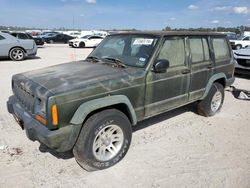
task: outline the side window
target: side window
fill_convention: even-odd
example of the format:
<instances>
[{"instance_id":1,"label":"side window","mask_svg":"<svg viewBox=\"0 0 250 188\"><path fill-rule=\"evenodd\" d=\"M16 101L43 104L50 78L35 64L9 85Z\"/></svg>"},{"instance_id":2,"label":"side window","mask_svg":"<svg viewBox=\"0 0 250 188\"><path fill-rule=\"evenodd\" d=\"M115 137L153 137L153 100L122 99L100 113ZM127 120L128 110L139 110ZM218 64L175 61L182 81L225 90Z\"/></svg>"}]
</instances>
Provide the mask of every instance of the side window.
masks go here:
<instances>
[{"instance_id":1,"label":"side window","mask_svg":"<svg viewBox=\"0 0 250 188\"><path fill-rule=\"evenodd\" d=\"M215 59L218 60L226 60L230 58L230 53L227 41L225 38L215 38L213 39L212 40L213 47L214 49Z\"/></svg>"},{"instance_id":2,"label":"side window","mask_svg":"<svg viewBox=\"0 0 250 188\"><path fill-rule=\"evenodd\" d=\"M249 41L250 39L250 37L246 37L242 40L245 41Z\"/></svg>"},{"instance_id":3,"label":"side window","mask_svg":"<svg viewBox=\"0 0 250 188\"><path fill-rule=\"evenodd\" d=\"M189 41L191 52L192 57L192 61L193 63L202 62L210 60L209 49L208 45L207 40L206 38L190 38Z\"/></svg>"},{"instance_id":4,"label":"side window","mask_svg":"<svg viewBox=\"0 0 250 188\"><path fill-rule=\"evenodd\" d=\"M192 61L193 63L205 61L204 60L203 48L202 39L200 38L190 38L189 41L192 57Z\"/></svg>"},{"instance_id":5,"label":"side window","mask_svg":"<svg viewBox=\"0 0 250 188\"><path fill-rule=\"evenodd\" d=\"M0 40L4 40L5 38L4 37L0 35Z\"/></svg>"},{"instance_id":6,"label":"side window","mask_svg":"<svg viewBox=\"0 0 250 188\"><path fill-rule=\"evenodd\" d=\"M180 66L184 66L185 64L185 50L184 39L182 38L167 38L164 43L160 52L157 59L165 59L169 61L170 65L170 67Z\"/></svg>"},{"instance_id":7,"label":"side window","mask_svg":"<svg viewBox=\"0 0 250 188\"><path fill-rule=\"evenodd\" d=\"M11 33L12 36L17 37L17 34L15 33Z\"/></svg>"},{"instance_id":8,"label":"side window","mask_svg":"<svg viewBox=\"0 0 250 188\"><path fill-rule=\"evenodd\" d=\"M19 39L27 39L29 38L25 35L27 34L19 33L18 36Z\"/></svg>"}]
</instances>

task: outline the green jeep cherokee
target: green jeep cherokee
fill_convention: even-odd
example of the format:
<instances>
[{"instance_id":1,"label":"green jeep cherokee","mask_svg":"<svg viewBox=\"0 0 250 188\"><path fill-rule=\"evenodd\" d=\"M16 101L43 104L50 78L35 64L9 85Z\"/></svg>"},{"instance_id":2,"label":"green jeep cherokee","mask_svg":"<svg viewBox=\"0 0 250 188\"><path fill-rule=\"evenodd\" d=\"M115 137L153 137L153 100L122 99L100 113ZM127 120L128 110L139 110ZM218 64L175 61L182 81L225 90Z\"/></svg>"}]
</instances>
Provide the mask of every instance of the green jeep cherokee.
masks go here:
<instances>
[{"instance_id":1,"label":"green jeep cherokee","mask_svg":"<svg viewBox=\"0 0 250 188\"><path fill-rule=\"evenodd\" d=\"M161 113L193 102L197 102L198 113L205 116L211 116L215 114L221 109L224 99L224 88L232 84L235 64L229 42L225 35L213 33L181 32L136 32L134 33L124 33L111 35L105 38L97 48L83 61L63 64L29 72L14 75L12 79L12 88L14 95L10 97L7 103L9 113L13 114L18 123L25 129L28 137L32 140L36 140L59 152L72 150L77 161L83 168L90 171L107 168L117 163L124 157L130 146L132 134L132 128L137 122Z\"/></svg>"}]
</instances>

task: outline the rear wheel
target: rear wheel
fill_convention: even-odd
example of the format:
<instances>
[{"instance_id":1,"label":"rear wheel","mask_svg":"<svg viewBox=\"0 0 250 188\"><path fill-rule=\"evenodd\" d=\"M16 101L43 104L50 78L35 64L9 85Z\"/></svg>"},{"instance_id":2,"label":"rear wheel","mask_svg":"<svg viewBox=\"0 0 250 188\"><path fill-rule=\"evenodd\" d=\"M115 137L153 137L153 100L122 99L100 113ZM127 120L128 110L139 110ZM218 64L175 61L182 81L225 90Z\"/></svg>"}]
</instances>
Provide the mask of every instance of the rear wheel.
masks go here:
<instances>
[{"instance_id":1,"label":"rear wheel","mask_svg":"<svg viewBox=\"0 0 250 188\"><path fill-rule=\"evenodd\" d=\"M205 98L201 101L198 104L198 113L201 115L206 116L206 117L215 115L218 111L219 112L223 104L224 100L224 87L219 83L213 83L213 84L209 92Z\"/></svg>"},{"instance_id":2,"label":"rear wheel","mask_svg":"<svg viewBox=\"0 0 250 188\"><path fill-rule=\"evenodd\" d=\"M108 168L114 165L120 161L126 154L129 148L131 140L132 135L131 124L127 116L118 110L114 109L108 109L95 114L90 117L83 126L82 130L76 143L74 147L73 151L75 158L80 165L85 169L89 171L100 170Z\"/></svg>"},{"instance_id":3,"label":"rear wheel","mask_svg":"<svg viewBox=\"0 0 250 188\"><path fill-rule=\"evenodd\" d=\"M9 53L9 57L14 61L19 61L24 60L25 57L25 53L23 49L17 47L12 49L11 49Z\"/></svg>"}]
</instances>

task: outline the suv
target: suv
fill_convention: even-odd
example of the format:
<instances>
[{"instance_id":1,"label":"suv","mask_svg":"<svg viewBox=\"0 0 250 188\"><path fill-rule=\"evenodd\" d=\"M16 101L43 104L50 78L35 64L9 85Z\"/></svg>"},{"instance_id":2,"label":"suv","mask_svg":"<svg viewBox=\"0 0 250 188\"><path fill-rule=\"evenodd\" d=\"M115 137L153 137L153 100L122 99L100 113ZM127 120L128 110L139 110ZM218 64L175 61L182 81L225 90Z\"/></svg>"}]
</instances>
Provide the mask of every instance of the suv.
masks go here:
<instances>
[{"instance_id":1,"label":"suv","mask_svg":"<svg viewBox=\"0 0 250 188\"><path fill-rule=\"evenodd\" d=\"M225 35L210 33L176 32L137 32L111 35L104 39L96 49L83 61L58 65L38 70L15 75L12 79L12 88L14 95L10 97L7 103L8 110L26 131L28 137L32 140L37 140L59 152L72 150L77 161L83 168L90 171L107 168L119 162L125 155L129 148L132 135L132 127L139 121L187 104L197 102L198 113L205 116L213 116L221 109L224 99L224 88L232 84L234 80L234 67L235 63L229 42Z\"/></svg>"}]
</instances>

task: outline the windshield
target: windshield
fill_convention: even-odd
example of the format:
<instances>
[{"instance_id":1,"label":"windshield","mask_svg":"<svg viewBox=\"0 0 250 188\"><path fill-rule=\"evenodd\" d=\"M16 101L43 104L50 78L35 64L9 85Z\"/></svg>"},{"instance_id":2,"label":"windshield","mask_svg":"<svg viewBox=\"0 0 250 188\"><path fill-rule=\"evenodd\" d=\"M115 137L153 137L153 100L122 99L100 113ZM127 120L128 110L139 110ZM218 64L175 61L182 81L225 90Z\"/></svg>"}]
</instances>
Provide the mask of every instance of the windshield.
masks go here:
<instances>
[{"instance_id":1,"label":"windshield","mask_svg":"<svg viewBox=\"0 0 250 188\"><path fill-rule=\"evenodd\" d=\"M158 41L159 37L154 36L150 35L134 34L130 34L126 35L122 34L120 35L113 35L106 37L103 41L89 56L90 57L96 57L103 60L109 59L111 58L120 60L123 64L130 66L139 67L145 67L152 55Z\"/></svg>"}]
</instances>

